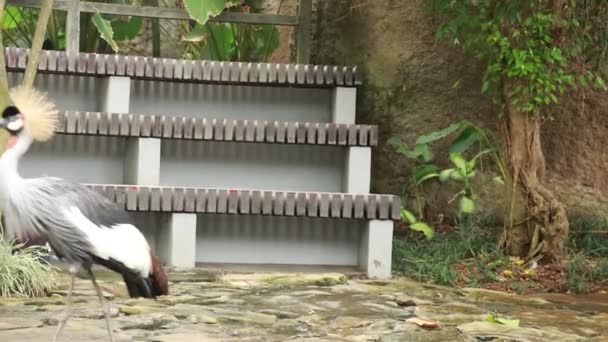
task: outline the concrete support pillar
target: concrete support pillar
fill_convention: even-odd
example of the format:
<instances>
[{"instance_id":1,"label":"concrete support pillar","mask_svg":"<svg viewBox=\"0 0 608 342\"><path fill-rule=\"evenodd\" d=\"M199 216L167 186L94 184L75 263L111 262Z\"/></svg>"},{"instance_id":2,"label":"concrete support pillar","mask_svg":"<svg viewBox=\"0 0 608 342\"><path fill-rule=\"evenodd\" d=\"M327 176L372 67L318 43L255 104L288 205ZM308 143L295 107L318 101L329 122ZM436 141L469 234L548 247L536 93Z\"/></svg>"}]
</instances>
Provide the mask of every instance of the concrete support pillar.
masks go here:
<instances>
[{"instance_id":1,"label":"concrete support pillar","mask_svg":"<svg viewBox=\"0 0 608 342\"><path fill-rule=\"evenodd\" d=\"M159 236L155 239L159 255L166 265L178 267L190 268L195 266L196 214L184 214L168 213L166 221L156 223L160 225L157 229ZM123 180L126 184L141 185L160 185L161 140L157 138L128 138L125 155ZM130 113L130 95L131 83L129 77L108 77L105 82L100 99L100 111L114 113Z\"/></svg>"},{"instance_id":2,"label":"concrete support pillar","mask_svg":"<svg viewBox=\"0 0 608 342\"><path fill-rule=\"evenodd\" d=\"M370 220L364 229L360 248L359 261L361 269L364 270L369 278L385 279L391 277L391 271L393 227L393 222L390 220Z\"/></svg>"},{"instance_id":3,"label":"concrete support pillar","mask_svg":"<svg viewBox=\"0 0 608 342\"><path fill-rule=\"evenodd\" d=\"M356 87L337 87L333 90L332 113L332 123L349 124L354 124L356 115Z\"/></svg>"},{"instance_id":4,"label":"concrete support pillar","mask_svg":"<svg viewBox=\"0 0 608 342\"><path fill-rule=\"evenodd\" d=\"M160 177L161 140L157 138L128 138L126 148L124 170L124 180L126 184L143 185L160 185Z\"/></svg>"},{"instance_id":5,"label":"concrete support pillar","mask_svg":"<svg viewBox=\"0 0 608 342\"><path fill-rule=\"evenodd\" d=\"M128 113L130 108L130 90L131 86L129 77L112 76L105 79L104 85L102 89L102 94L99 105L102 112L121 113Z\"/></svg>"},{"instance_id":6,"label":"concrete support pillar","mask_svg":"<svg viewBox=\"0 0 608 342\"><path fill-rule=\"evenodd\" d=\"M371 175L371 147L360 147L352 146L347 148L344 183L344 191L350 193L370 193Z\"/></svg>"},{"instance_id":7,"label":"concrete support pillar","mask_svg":"<svg viewBox=\"0 0 608 342\"><path fill-rule=\"evenodd\" d=\"M191 268L195 267L196 240L196 214L174 213L169 215L167 224L161 229L159 245L159 254L166 264L170 266L182 268Z\"/></svg>"}]
</instances>

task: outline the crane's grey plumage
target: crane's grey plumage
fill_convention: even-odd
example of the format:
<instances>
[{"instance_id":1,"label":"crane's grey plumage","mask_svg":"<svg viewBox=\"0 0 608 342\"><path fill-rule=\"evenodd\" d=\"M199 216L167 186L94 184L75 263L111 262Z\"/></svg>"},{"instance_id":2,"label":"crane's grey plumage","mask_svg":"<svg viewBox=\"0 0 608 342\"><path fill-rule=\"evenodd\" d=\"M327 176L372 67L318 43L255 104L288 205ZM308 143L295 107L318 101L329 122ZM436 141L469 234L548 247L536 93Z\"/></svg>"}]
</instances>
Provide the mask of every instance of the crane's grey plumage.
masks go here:
<instances>
[{"instance_id":1,"label":"crane's grey plumage","mask_svg":"<svg viewBox=\"0 0 608 342\"><path fill-rule=\"evenodd\" d=\"M131 221L127 213L103 196L80 184L55 177L47 177L24 179L18 174L18 161L35 140L48 140L53 132L47 125L54 121L55 107L39 97L39 93L25 89L13 100L16 105L3 109L0 126L10 133L8 147L0 159L0 202L7 233L21 241L45 239L59 258L69 263L72 277L68 294L65 317L60 321L53 342L58 337L71 314L72 294L75 274L83 267L88 273L104 308L104 314L109 335L112 342L109 312L109 307L105 305L102 293L91 270L92 264L99 264L122 274L130 296L151 298L168 293L166 275L158 260L151 251L146 239ZM22 108L27 108L28 112L22 112Z\"/></svg>"},{"instance_id":2,"label":"crane's grey plumage","mask_svg":"<svg viewBox=\"0 0 608 342\"><path fill-rule=\"evenodd\" d=\"M41 178L23 179L23 183L12 190L5 211L8 232L25 239L29 236L48 236L49 242L52 248L59 257L70 263L92 263L91 246L87 236L75 226L73 222L65 215L61 211L71 207L75 207L96 226L111 228L118 224L133 224L126 212L117 209L115 205L106 198L86 187L66 180L52 177ZM18 227L20 231L12 232L10 227ZM53 234L49 236L48 231L52 230Z\"/></svg>"}]
</instances>

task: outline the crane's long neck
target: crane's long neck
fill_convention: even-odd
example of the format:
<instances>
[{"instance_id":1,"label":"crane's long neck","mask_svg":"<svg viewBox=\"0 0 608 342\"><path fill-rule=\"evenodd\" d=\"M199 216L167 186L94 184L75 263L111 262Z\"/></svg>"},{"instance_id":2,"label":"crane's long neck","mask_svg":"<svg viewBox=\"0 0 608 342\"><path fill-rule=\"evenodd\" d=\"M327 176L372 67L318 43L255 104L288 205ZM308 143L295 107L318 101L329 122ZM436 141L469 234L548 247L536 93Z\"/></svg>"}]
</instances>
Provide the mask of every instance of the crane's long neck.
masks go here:
<instances>
[{"instance_id":1,"label":"crane's long neck","mask_svg":"<svg viewBox=\"0 0 608 342\"><path fill-rule=\"evenodd\" d=\"M7 149L0 158L0 196L3 200L7 196L10 186L20 182L22 179L18 172L18 164L20 159L26 152L32 143L33 139L27 132L23 132L17 136L10 136Z\"/></svg>"}]
</instances>

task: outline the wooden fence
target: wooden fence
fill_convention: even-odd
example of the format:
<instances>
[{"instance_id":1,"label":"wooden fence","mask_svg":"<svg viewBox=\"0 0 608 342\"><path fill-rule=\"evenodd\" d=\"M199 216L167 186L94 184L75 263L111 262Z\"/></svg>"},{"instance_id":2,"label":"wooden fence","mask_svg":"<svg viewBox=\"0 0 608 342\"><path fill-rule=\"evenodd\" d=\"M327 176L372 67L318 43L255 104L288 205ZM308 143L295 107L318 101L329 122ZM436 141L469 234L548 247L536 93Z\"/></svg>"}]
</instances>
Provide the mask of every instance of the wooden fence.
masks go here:
<instances>
[{"instance_id":1,"label":"wooden fence","mask_svg":"<svg viewBox=\"0 0 608 342\"><path fill-rule=\"evenodd\" d=\"M191 18L189 14L185 9L175 8L100 3L75 0L54 0L53 9L67 12L66 37L66 49L68 56L75 58L79 51L80 23L80 16L82 12L164 19L187 20ZM292 26L296 31L296 63L308 64L310 57L312 0L299 0L298 13L294 16L255 13L223 12L218 16L210 18L210 22L222 22L252 24L266 24L284 26ZM25 7L40 7L41 0L7 0L8 4Z\"/></svg>"}]
</instances>

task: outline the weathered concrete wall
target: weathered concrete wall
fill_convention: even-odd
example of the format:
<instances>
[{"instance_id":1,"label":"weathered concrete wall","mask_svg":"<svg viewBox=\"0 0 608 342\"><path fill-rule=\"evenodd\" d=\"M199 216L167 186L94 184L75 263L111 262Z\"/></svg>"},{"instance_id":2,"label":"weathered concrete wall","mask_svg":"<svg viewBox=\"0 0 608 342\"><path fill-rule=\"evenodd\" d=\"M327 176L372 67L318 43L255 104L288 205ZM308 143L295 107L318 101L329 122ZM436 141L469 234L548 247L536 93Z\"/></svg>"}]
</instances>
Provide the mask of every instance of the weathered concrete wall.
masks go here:
<instances>
[{"instance_id":1,"label":"weathered concrete wall","mask_svg":"<svg viewBox=\"0 0 608 342\"><path fill-rule=\"evenodd\" d=\"M357 1L350 0L318 1L315 21L313 63L357 64L364 72L364 86L360 89L357 116L361 123L379 124L381 144L374 153L372 190L385 193L398 193L409 168L408 162L402 159L384 142L393 135L399 135L409 142L413 142L416 136L441 128L458 119L467 118L483 126L496 129L496 109L480 90L483 67L475 59L435 39L436 21L421 9L422 1L406 0ZM587 100L584 107L579 97L555 112L556 120L543 125L544 148L546 152L549 182L567 205L571 214L608 214L608 200L601 193L608 189L608 153L604 147L608 142L607 125L605 119L608 109L607 102L598 101L596 93ZM435 184L427 190L430 201L438 208L445 208L445 201L449 195ZM458 87L452 87L458 81Z\"/></svg>"}]
</instances>

